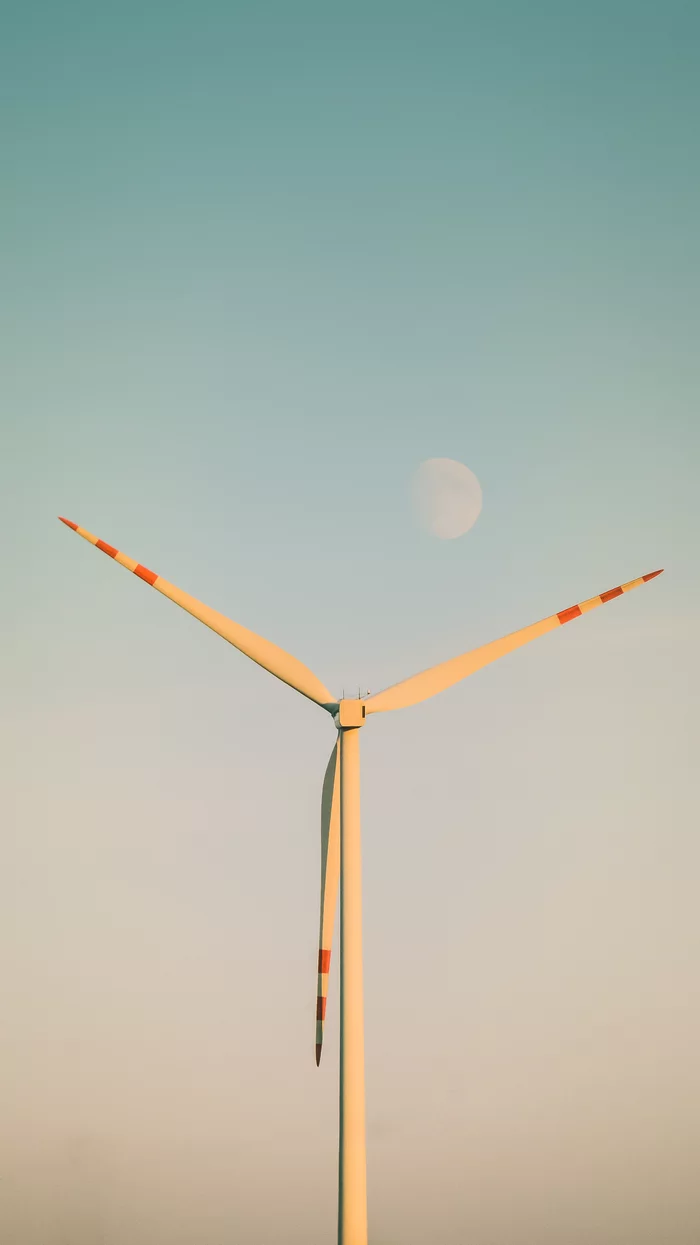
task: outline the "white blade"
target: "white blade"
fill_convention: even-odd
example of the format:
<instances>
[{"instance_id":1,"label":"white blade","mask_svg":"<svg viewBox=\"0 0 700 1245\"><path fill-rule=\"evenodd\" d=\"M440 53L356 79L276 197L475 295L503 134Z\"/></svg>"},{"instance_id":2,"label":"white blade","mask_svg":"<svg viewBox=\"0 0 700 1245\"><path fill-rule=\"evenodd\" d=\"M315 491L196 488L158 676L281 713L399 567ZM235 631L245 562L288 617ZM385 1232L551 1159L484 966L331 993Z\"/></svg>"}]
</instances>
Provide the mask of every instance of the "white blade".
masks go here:
<instances>
[{"instance_id":1,"label":"white blade","mask_svg":"<svg viewBox=\"0 0 700 1245\"><path fill-rule=\"evenodd\" d=\"M405 680L368 698L365 703L367 714L407 707L418 703L441 692L499 658L571 620L639 586L660 574L659 570L610 590L488 644L456 657Z\"/></svg>"},{"instance_id":2,"label":"white blade","mask_svg":"<svg viewBox=\"0 0 700 1245\"><path fill-rule=\"evenodd\" d=\"M184 609L269 672L311 700L332 712L338 708L334 697L305 665L276 645L208 607L156 574L69 520L64 518L60 520L85 539Z\"/></svg>"},{"instance_id":3,"label":"white blade","mask_svg":"<svg viewBox=\"0 0 700 1245\"><path fill-rule=\"evenodd\" d=\"M338 739L330 757L323 782L321 808L321 896L318 965L316 1028L316 1064L320 1064L323 1039L332 943L340 870L340 772Z\"/></svg>"}]
</instances>

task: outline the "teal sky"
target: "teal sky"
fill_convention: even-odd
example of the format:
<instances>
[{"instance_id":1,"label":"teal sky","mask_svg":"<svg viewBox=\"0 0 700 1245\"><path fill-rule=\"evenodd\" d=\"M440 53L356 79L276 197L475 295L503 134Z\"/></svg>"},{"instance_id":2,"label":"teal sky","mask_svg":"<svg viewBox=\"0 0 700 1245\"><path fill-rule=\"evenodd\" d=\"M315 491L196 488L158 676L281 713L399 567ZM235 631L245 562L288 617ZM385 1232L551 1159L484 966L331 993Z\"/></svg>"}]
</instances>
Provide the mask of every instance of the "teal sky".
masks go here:
<instances>
[{"instance_id":1,"label":"teal sky","mask_svg":"<svg viewBox=\"0 0 700 1245\"><path fill-rule=\"evenodd\" d=\"M58 524L60 512L307 662L332 689L377 688L661 565L667 573L647 587L508 658L425 706L372 721L362 740L370 1228L373 1245L695 1245L699 1237L700 1072L698 756L700 463L700 9L693 3L520 4L5 3L0 28L0 510L2 525L0 968L5 1003L0 1043L0 1236L16 1245L323 1244L335 1233L338 1000L332 981L323 1067L313 1063L321 783L333 735L328 719ZM441 543L418 529L409 505L412 473L429 456L463 460L483 484L484 512L465 538Z\"/></svg>"}]
</instances>

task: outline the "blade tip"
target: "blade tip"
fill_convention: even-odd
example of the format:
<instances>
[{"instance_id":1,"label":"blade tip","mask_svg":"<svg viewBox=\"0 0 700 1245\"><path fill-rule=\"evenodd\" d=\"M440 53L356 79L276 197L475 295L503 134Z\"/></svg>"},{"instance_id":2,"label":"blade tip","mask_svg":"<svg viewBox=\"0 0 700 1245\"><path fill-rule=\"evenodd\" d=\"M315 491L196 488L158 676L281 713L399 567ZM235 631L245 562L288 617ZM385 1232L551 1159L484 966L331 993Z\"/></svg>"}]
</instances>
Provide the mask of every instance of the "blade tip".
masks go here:
<instances>
[{"instance_id":1,"label":"blade tip","mask_svg":"<svg viewBox=\"0 0 700 1245\"><path fill-rule=\"evenodd\" d=\"M316 1062L316 1067L320 1066L322 1046L321 1044L316 1044L315 1052Z\"/></svg>"},{"instance_id":2,"label":"blade tip","mask_svg":"<svg viewBox=\"0 0 700 1245\"><path fill-rule=\"evenodd\" d=\"M643 576L644 582L648 582L659 575L663 573L664 569L665 568L661 568L654 571Z\"/></svg>"},{"instance_id":3,"label":"blade tip","mask_svg":"<svg viewBox=\"0 0 700 1245\"><path fill-rule=\"evenodd\" d=\"M58 516L59 520L64 524L73 530L77 532L78 525L69 519L62 516Z\"/></svg>"}]
</instances>

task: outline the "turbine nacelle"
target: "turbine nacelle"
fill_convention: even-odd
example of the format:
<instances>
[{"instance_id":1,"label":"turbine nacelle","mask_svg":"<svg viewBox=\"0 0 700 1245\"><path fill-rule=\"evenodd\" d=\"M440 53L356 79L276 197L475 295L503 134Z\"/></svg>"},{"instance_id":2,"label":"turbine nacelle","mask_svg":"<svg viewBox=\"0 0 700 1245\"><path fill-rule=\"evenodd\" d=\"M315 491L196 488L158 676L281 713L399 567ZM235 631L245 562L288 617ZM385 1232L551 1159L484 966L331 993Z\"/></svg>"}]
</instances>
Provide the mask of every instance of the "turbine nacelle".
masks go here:
<instances>
[{"instance_id":1,"label":"turbine nacelle","mask_svg":"<svg viewBox=\"0 0 700 1245\"><path fill-rule=\"evenodd\" d=\"M339 701L337 710L333 717L334 723L339 729L360 727L364 725L366 716L366 710L364 702L360 699L343 698Z\"/></svg>"}]
</instances>

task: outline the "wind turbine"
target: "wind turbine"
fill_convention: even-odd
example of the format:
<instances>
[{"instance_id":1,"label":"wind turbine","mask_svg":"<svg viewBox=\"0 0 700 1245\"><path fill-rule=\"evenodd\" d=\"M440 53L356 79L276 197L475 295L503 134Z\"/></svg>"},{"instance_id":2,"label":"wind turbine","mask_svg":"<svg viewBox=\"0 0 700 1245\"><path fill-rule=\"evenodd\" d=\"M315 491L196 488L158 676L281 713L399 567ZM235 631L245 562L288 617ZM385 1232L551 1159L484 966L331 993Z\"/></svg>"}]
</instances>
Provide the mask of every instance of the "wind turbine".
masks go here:
<instances>
[{"instance_id":1,"label":"wind turbine","mask_svg":"<svg viewBox=\"0 0 700 1245\"><path fill-rule=\"evenodd\" d=\"M662 574L660 569L579 603L520 630L423 671L371 696L337 699L305 665L279 647L210 608L68 519L60 518L63 523L203 623L272 674L330 713L338 733L325 774L321 800L322 864L316 1031L316 1063L321 1058L335 909L340 885L340 1084L338 1245L367 1245L364 1047L362 958L359 733L369 714L412 706L439 693L502 656Z\"/></svg>"}]
</instances>

